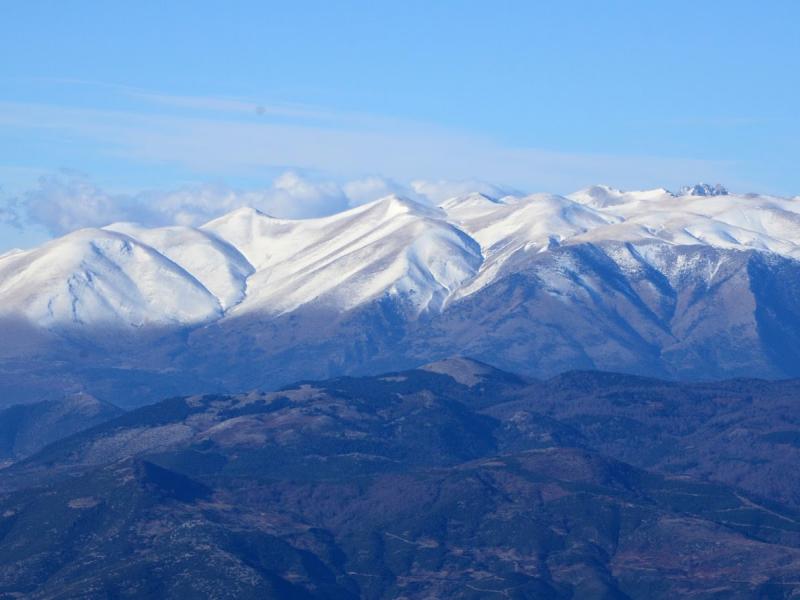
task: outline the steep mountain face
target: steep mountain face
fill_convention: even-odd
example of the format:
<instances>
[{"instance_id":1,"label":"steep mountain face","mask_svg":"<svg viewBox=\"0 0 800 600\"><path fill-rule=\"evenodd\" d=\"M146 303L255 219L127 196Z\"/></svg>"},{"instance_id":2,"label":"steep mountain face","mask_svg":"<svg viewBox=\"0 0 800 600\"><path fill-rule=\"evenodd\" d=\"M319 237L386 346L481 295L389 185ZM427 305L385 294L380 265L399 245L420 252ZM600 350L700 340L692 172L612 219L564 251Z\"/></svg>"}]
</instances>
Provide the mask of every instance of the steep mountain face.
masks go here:
<instances>
[{"instance_id":1,"label":"steep mountain face","mask_svg":"<svg viewBox=\"0 0 800 600\"><path fill-rule=\"evenodd\" d=\"M178 227L149 230L126 223L76 232L37 249L0 256L0 372L15 401L52 396L52 377L59 377L64 386L134 406L156 399L160 388L185 393L272 387L300 378L373 372L417 365L451 355L470 355L519 373L544 377L573 368L602 369L670 377L715 378L734 376L786 377L800 374L800 200L735 194L707 186L694 186L677 195L662 189L628 193L597 185L566 197L547 195L495 198L473 193L430 207L392 196L330 217L305 220L276 219L250 209L237 210L197 229Z\"/></svg>"},{"instance_id":2,"label":"steep mountain face","mask_svg":"<svg viewBox=\"0 0 800 600\"><path fill-rule=\"evenodd\" d=\"M432 598L705 598L792 598L800 592L800 480L795 476L800 425L797 420L798 382L735 380L714 384L681 384L611 373L573 372L544 381L527 380L465 358L377 376L302 382L274 392L174 398L129 412L59 441L0 472L0 595L31 598Z\"/></svg>"},{"instance_id":3,"label":"steep mountain face","mask_svg":"<svg viewBox=\"0 0 800 600\"><path fill-rule=\"evenodd\" d=\"M185 227L171 227L148 229L128 223L118 223L107 226L106 230L119 232L146 244L173 262L201 284L219 301L220 307L224 310L239 303L244 299L248 276L253 275L254 269L238 249L213 235L201 230Z\"/></svg>"},{"instance_id":4,"label":"steep mountain face","mask_svg":"<svg viewBox=\"0 0 800 600\"><path fill-rule=\"evenodd\" d=\"M67 328L90 328L133 329L149 326L180 326L186 323L207 321L221 316L222 310L218 299L184 269L150 246L127 235L107 230L88 229L75 232L31 251L13 254L0 260L0 293L3 317L15 317L55 331Z\"/></svg>"},{"instance_id":5,"label":"steep mountain face","mask_svg":"<svg viewBox=\"0 0 800 600\"><path fill-rule=\"evenodd\" d=\"M439 310L445 299L466 280L474 275L481 263L480 250L473 240L445 221L439 211L394 197L387 198L328 218L303 221L276 220L252 210L238 211L208 224L203 228L239 248L255 267L256 273L249 279L247 297L229 314L231 318L253 312L266 317L287 314L311 302L317 307L348 311L385 295L401 298L418 311L426 309Z\"/></svg>"},{"instance_id":6,"label":"steep mountain face","mask_svg":"<svg viewBox=\"0 0 800 600\"><path fill-rule=\"evenodd\" d=\"M433 321L427 345L445 352L459 348L461 352L519 372L547 375L571 368L595 368L683 378L721 378L732 375L778 377L797 374L798 323L792 308L800 299L800 264L791 259L752 251L728 251L706 246L677 247L654 244L636 246L614 243L566 246L533 256L521 256L490 285L450 306L450 310Z\"/></svg>"}]
</instances>

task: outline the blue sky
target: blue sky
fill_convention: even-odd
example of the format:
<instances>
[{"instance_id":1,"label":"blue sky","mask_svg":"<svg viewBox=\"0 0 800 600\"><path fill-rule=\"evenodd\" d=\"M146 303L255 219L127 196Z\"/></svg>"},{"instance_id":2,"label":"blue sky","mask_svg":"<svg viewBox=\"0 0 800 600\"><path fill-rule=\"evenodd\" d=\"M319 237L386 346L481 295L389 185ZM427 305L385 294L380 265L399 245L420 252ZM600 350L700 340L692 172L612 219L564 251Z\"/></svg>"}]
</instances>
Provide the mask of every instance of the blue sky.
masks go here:
<instances>
[{"instance_id":1,"label":"blue sky","mask_svg":"<svg viewBox=\"0 0 800 600\"><path fill-rule=\"evenodd\" d=\"M623 188L675 187L700 180L724 183L735 190L800 195L797 159L800 154L800 47L798 2L456 2L133 2L5 2L0 27L0 215L17 225L0 225L0 249L34 243L59 231L44 217L52 194L54 212L85 202L160 200L163 190L205 189L264 190L287 170L316 184L382 177L401 187L414 179L483 181L526 191L569 192L595 182ZM309 213L322 210L317 196Z\"/></svg>"}]
</instances>

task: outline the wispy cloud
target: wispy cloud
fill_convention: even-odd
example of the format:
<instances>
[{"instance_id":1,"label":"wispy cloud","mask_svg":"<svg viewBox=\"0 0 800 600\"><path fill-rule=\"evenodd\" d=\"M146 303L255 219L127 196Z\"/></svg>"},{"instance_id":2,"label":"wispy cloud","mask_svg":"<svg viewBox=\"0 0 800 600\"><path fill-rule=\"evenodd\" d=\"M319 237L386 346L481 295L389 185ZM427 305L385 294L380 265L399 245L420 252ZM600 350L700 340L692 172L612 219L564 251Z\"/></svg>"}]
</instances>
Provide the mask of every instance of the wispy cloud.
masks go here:
<instances>
[{"instance_id":1,"label":"wispy cloud","mask_svg":"<svg viewBox=\"0 0 800 600\"><path fill-rule=\"evenodd\" d=\"M589 183L608 182L621 187L642 187L658 183L670 185L695 180L726 180L733 169L730 163L670 157L630 156L560 152L506 145L489 138L421 123L298 107L265 104L235 99L168 95L129 89L126 93L145 101L149 106L114 110L69 106L0 102L0 129L29 131L32 136L41 131L94 145L99 156L140 164L171 163L196 172L199 177L237 177L277 168L320 171L352 178L375 173L401 180L472 179L499 181L531 189L567 192ZM181 108L179 113L165 107Z\"/></svg>"},{"instance_id":2,"label":"wispy cloud","mask_svg":"<svg viewBox=\"0 0 800 600\"><path fill-rule=\"evenodd\" d=\"M433 201L428 196L398 182L374 176L340 183L329 180L315 180L290 171L280 175L268 186L260 189L240 190L223 185L204 184L167 190L153 190L130 193L111 192L100 187L84 174L63 172L40 177L34 187L14 197L5 208L0 208L0 222L17 227L38 226L55 236L86 227L101 227L115 222L128 221L150 226L179 225L197 226L225 213L241 207L252 207L280 218L304 218L328 215L393 193L424 202ZM446 182L437 182L434 189L441 191ZM459 182L453 182L453 190L459 186Z\"/></svg>"},{"instance_id":3,"label":"wispy cloud","mask_svg":"<svg viewBox=\"0 0 800 600\"><path fill-rule=\"evenodd\" d=\"M35 226L55 236L85 226L102 226L115 221L136 221L148 225L199 224L239 206L252 206L281 217L294 218L328 214L392 193L436 203L453 196L476 190L497 197L520 190L569 192L588 184L605 183L629 189L707 180L724 181L735 187L733 164L681 158L559 152L504 144L487 137L417 122L302 106L245 99L166 94L124 86L69 81L70 85L102 85L117 108L0 101L0 133L13 133L17 139L46 139L58 148L81 147L80 163L63 165L92 172L94 164L115 165L118 171L173 168L179 175L166 190L113 192L76 173L47 175L19 193L0 210L0 222L23 228ZM283 171L270 185L243 186L248 190L217 184L176 184L188 175L195 181L269 180ZM11 172L41 173L41 165L0 167L0 177L8 180Z\"/></svg>"}]
</instances>

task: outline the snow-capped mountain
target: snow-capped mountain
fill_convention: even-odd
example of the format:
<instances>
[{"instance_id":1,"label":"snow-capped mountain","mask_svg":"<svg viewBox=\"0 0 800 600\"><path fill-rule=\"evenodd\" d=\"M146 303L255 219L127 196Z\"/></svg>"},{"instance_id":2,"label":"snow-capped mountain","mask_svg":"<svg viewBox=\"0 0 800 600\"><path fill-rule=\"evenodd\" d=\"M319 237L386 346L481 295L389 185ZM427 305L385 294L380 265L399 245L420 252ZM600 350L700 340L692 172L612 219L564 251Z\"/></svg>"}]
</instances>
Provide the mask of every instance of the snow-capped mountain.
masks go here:
<instances>
[{"instance_id":1,"label":"snow-capped mountain","mask_svg":"<svg viewBox=\"0 0 800 600\"><path fill-rule=\"evenodd\" d=\"M192 274L152 246L129 235L105 229L87 229L77 231L30 251L13 253L0 259L0 311L7 316L20 316L41 327L56 329L68 325L84 327L96 325L138 327L154 325L197 323L220 317L223 311L219 299Z\"/></svg>"},{"instance_id":2,"label":"snow-capped mountain","mask_svg":"<svg viewBox=\"0 0 800 600\"><path fill-rule=\"evenodd\" d=\"M154 330L168 342L147 342L148 369L157 361L236 388L292 379L292 372L315 376L425 362L448 355L467 354L516 370L539 375L579 367L712 377L733 373L772 376L800 374L800 231L800 199L730 193L722 187L699 184L675 194L663 189L627 192L599 185L564 196L541 194L495 198L476 193L450 199L435 207L392 196L325 218L298 220L277 219L252 209L240 209L199 227L146 228L126 223L78 231L34 249L0 255L0 328L22 322L50 338L48 349L90 343L95 331L115 331L127 340ZM144 349L107 359L134 369L141 367ZM18 358L10 345L0 355Z\"/></svg>"},{"instance_id":3,"label":"snow-capped mountain","mask_svg":"<svg viewBox=\"0 0 800 600\"><path fill-rule=\"evenodd\" d=\"M249 209L239 210L207 224L202 228L240 250L250 261L255 271L248 281L246 298L230 312L232 316L254 311L271 315L287 313L311 302L322 303L340 310L348 310L386 294L403 298L419 310L440 308L444 300L479 269L482 260L479 247L469 236L445 220L445 215L439 210L392 196L327 218L298 221L279 220Z\"/></svg>"}]
</instances>

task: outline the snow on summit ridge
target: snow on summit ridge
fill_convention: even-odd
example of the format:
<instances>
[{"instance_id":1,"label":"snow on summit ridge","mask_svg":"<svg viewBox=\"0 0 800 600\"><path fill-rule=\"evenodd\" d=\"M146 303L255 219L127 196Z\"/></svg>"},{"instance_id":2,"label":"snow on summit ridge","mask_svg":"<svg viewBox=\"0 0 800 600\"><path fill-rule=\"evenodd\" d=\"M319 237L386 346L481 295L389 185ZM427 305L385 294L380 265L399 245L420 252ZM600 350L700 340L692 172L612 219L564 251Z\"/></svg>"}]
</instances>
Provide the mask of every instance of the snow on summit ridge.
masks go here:
<instances>
[{"instance_id":1,"label":"snow on summit ridge","mask_svg":"<svg viewBox=\"0 0 800 600\"><path fill-rule=\"evenodd\" d=\"M240 208L198 227L147 228L124 223L77 231L33 249L0 255L0 316L18 315L46 328L111 323L134 328L155 324L197 324L249 314L282 315L310 305L340 312L383 299L394 299L413 314L444 310L448 304L475 293L512 271L526 268L534 256L568 246L589 245L603 249L625 244L637 250L638 260L666 256L676 248L707 247L726 250L759 251L800 261L800 199L732 194L720 185L696 184L674 194L663 188L629 192L598 184L565 196L549 194L517 195L494 198L479 192L452 197L435 206L392 195L325 217L309 219L279 219L250 208ZM614 261L622 255L607 251ZM662 269L656 260L649 267Z\"/></svg>"}]
</instances>

